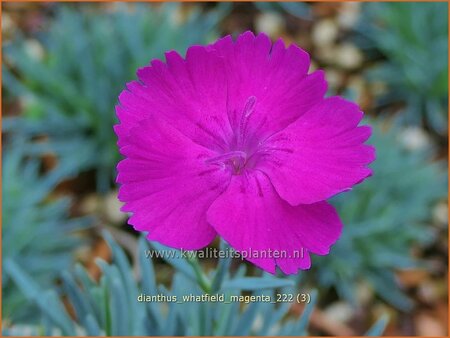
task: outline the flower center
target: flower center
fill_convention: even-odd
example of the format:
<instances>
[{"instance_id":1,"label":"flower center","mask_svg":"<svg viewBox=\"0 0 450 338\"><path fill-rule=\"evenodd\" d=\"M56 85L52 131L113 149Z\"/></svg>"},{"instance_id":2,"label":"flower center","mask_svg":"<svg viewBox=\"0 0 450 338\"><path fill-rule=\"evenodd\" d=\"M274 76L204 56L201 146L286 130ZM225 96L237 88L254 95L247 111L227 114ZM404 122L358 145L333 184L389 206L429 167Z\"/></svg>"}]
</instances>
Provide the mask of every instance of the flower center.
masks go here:
<instances>
[{"instance_id":1,"label":"flower center","mask_svg":"<svg viewBox=\"0 0 450 338\"><path fill-rule=\"evenodd\" d=\"M254 112L257 101L256 96L250 96L247 99L242 109L237 123L234 124L234 134L232 139L228 143L227 148L224 153L210 158L205 161L206 163L219 165L224 169L230 169L233 175L238 175L242 174L244 170L254 168L258 156L258 151L257 140L249 129L249 121Z\"/></svg>"},{"instance_id":2,"label":"flower center","mask_svg":"<svg viewBox=\"0 0 450 338\"><path fill-rule=\"evenodd\" d=\"M213 157L206 160L206 163L213 164L217 164L223 167L223 168L227 168L231 169L232 173L235 175L241 175L242 171L246 166L247 162L247 154L242 151L232 151Z\"/></svg>"}]
</instances>

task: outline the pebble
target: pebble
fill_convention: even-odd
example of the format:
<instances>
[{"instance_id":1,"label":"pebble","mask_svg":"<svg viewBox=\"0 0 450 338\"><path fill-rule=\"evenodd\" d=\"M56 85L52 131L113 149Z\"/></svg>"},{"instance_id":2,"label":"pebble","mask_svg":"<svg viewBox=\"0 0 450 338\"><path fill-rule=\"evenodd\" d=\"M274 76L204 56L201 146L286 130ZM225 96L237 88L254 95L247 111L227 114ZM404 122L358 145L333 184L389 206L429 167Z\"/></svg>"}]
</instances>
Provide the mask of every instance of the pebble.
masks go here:
<instances>
[{"instance_id":1,"label":"pebble","mask_svg":"<svg viewBox=\"0 0 450 338\"><path fill-rule=\"evenodd\" d=\"M40 43L36 40L32 39L30 39L25 42L25 48L26 52L29 56L35 60L40 61L43 59L44 55L45 54L44 49Z\"/></svg>"},{"instance_id":2,"label":"pebble","mask_svg":"<svg viewBox=\"0 0 450 338\"><path fill-rule=\"evenodd\" d=\"M335 302L326 308L325 312L327 316L336 320L342 323L348 322L353 316L354 312L350 304L345 302L339 301L340 302Z\"/></svg>"},{"instance_id":3,"label":"pebble","mask_svg":"<svg viewBox=\"0 0 450 338\"><path fill-rule=\"evenodd\" d=\"M336 46L336 54L335 56L336 64L345 69L350 70L360 67L363 61L363 56L361 52L355 45L348 43L344 43Z\"/></svg>"},{"instance_id":4,"label":"pebble","mask_svg":"<svg viewBox=\"0 0 450 338\"><path fill-rule=\"evenodd\" d=\"M283 17L279 14L274 12L267 12L259 14L256 18L255 25L256 31L259 33L264 32L272 38L276 38L281 34L284 29L284 21Z\"/></svg>"},{"instance_id":5,"label":"pebble","mask_svg":"<svg viewBox=\"0 0 450 338\"><path fill-rule=\"evenodd\" d=\"M124 204L117 199L118 191L114 191L106 195L103 201L102 206L103 211L107 220L114 224L119 224L125 221L128 216L123 212L119 210Z\"/></svg>"},{"instance_id":6,"label":"pebble","mask_svg":"<svg viewBox=\"0 0 450 338\"><path fill-rule=\"evenodd\" d=\"M399 140L403 146L407 149L411 151L418 151L423 150L429 147L431 142L430 138L426 132L422 129L418 127L407 127L402 131L400 132L399 136Z\"/></svg>"},{"instance_id":7,"label":"pebble","mask_svg":"<svg viewBox=\"0 0 450 338\"><path fill-rule=\"evenodd\" d=\"M338 29L337 25L335 21L331 19L320 20L313 28L312 33L312 39L315 45L320 46L325 46L330 45L334 43L337 37L338 33Z\"/></svg>"},{"instance_id":8,"label":"pebble","mask_svg":"<svg viewBox=\"0 0 450 338\"><path fill-rule=\"evenodd\" d=\"M343 80L343 76L342 72L332 68L330 68L325 70L326 74L327 81L331 89L336 90L341 85Z\"/></svg>"},{"instance_id":9,"label":"pebble","mask_svg":"<svg viewBox=\"0 0 450 338\"><path fill-rule=\"evenodd\" d=\"M433 220L437 223L442 227L445 227L448 223L448 208L447 203L443 202L439 202L433 209L432 214Z\"/></svg>"},{"instance_id":10,"label":"pebble","mask_svg":"<svg viewBox=\"0 0 450 338\"><path fill-rule=\"evenodd\" d=\"M343 28L348 29L354 27L358 21L360 16L361 6L361 4L357 2L343 2L341 8L340 6L339 13L337 18L339 25Z\"/></svg>"}]
</instances>

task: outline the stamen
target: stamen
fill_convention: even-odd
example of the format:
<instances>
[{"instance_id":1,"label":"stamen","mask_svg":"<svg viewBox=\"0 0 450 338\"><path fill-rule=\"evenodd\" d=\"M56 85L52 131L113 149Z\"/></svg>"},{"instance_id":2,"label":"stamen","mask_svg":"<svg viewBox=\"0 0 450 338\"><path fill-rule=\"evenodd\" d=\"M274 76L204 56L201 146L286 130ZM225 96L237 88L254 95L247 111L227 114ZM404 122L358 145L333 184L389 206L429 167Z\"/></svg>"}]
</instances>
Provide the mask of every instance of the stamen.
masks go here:
<instances>
[{"instance_id":1,"label":"stamen","mask_svg":"<svg viewBox=\"0 0 450 338\"><path fill-rule=\"evenodd\" d=\"M241 151L232 151L227 153L210 158L205 161L207 163L223 163L236 158L243 160L245 162L247 155L245 152Z\"/></svg>"},{"instance_id":2,"label":"stamen","mask_svg":"<svg viewBox=\"0 0 450 338\"><path fill-rule=\"evenodd\" d=\"M222 168L226 168L227 166L231 169L233 174L238 175L240 174L242 170L245 166L247 159L247 153L240 151L230 151L230 152L211 158L205 161L206 163L217 164L221 166Z\"/></svg>"},{"instance_id":3,"label":"stamen","mask_svg":"<svg viewBox=\"0 0 450 338\"><path fill-rule=\"evenodd\" d=\"M243 114L246 118L250 116L253 111L253 109L255 105L256 101L256 97L255 96L251 96L247 99L243 112Z\"/></svg>"},{"instance_id":4,"label":"stamen","mask_svg":"<svg viewBox=\"0 0 450 338\"><path fill-rule=\"evenodd\" d=\"M242 112L239 128L239 140L238 144L242 144L240 143L245 139L247 126L250 115L254 112L254 108L256 103L256 97L254 96L250 96L247 100L245 104L244 108Z\"/></svg>"}]
</instances>

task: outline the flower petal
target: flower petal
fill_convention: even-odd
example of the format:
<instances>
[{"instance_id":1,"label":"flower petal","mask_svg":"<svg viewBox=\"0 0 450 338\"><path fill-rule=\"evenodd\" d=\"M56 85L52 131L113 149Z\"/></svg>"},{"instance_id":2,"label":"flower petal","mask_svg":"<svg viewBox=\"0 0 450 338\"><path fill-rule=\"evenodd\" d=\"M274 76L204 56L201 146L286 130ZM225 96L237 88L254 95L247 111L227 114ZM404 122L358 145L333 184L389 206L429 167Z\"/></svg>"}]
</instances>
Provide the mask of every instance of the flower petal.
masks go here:
<instances>
[{"instance_id":1,"label":"flower petal","mask_svg":"<svg viewBox=\"0 0 450 338\"><path fill-rule=\"evenodd\" d=\"M366 166L375 159L375 149L371 146L362 144L370 137L371 129L367 126L356 127L362 118L363 114L355 104L338 97L332 97L325 100L314 107L285 129L267 139L262 147L263 155L258 167L268 175L280 196L292 205L308 204L324 200L336 194L349 189L371 175L372 171Z\"/></svg>"},{"instance_id":2,"label":"flower petal","mask_svg":"<svg viewBox=\"0 0 450 338\"><path fill-rule=\"evenodd\" d=\"M295 120L323 98L327 88L323 72L319 70L307 76L310 61L308 54L294 44L286 48L281 38L274 45L264 33L255 37L252 32L245 32L234 43L230 35L209 46L193 46L188 49L185 60L175 52L166 53L166 63L159 60L153 60L150 65L139 69L137 73L140 81L134 81L127 84L127 89L120 94L119 99L120 104L116 109L120 124L115 129L119 139L119 147L124 144L130 129L140 121L153 115L162 116L196 143L217 151L223 151L230 147L230 141L234 136L245 113L245 108L251 98L256 99L255 108L249 121L248 133L260 138L274 133L282 129Z\"/></svg>"},{"instance_id":3,"label":"flower petal","mask_svg":"<svg viewBox=\"0 0 450 338\"><path fill-rule=\"evenodd\" d=\"M205 164L205 159L215 154L211 151L194 143L168 123L160 119L153 118L141 121L139 125L131 130L132 137L128 137L128 145L121 147L121 153L127 157L119 163L117 182L121 183L119 194L119 199L125 203L123 211L132 212L133 216L129 219L129 223L138 231L148 231L148 238L168 246L190 250L202 248L210 243L214 238L216 233L206 220L206 212L210 205L226 188L230 179L230 174L216 166Z\"/></svg>"},{"instance_id":4,"label":"flower petal","mask_svg":"<svg viewBox=\"0 0 450 338\"><path fill-rule=\"evenodd\" d=\"M245 175L233 176L230 184L226 191L214 201L207 213L207 220L228 243L239 252L244 252L249 255L253 252L257 252L259 256L254 255L246 258L256 265L269 272L274 273L277 264L286 275L295 273L300 269L309 269L311 263L310 261L309 252L322 255L328 253L332 244L337 240L341 233L342 225L334 208L327 203L323 202L307 205L292 206L280 198L265 174L259 171L254 171ZM272 250L272 257L268 251ZM274 250L278 250L277 257Z\"/></svg>"},{"instance_id":5,"label":"flower petal","mask_svg":"<svg viewBox=\"0 0 450 338\"><path fill-rule=\"evenodd\" d=\"M259 137L279 131L294 121L322 99L327 89L327 85L322 71L317 71L308 76L307 74L310 64L309 54L293 44L286 48L281 38L272 45L268 36L263 33L255 37L252 32L245 32L237 38L235 43L230 36L218 40L213 46L223 58L228 82L228 91L227 110L231 124L235 130L240 122L248 99L254 97L256 102L249 124L254 134Z\"/></svg>"},{"instance_id":6,"label":"flower petal","mask_svg":"<svg viewBox=\"0 0 450 338\"><path fill-rule=\"evenodd\" d=\"M119 139L119 146L123 145L130 130L141 121L153 116L160 116L195 142L211 149L220 150L224 148L225 140L230 138L232 132L226 114L226 79L222 59L211 47L192 46L187 51L185 60L174 51L166 53L167 64L157 60L153 60L150 65L139 69L137 74L141 82L135 81L127 84L127 89L122 92L119 97L120 105L116 111L121 124L116 129Z\"/></svg>"}]
</instances>

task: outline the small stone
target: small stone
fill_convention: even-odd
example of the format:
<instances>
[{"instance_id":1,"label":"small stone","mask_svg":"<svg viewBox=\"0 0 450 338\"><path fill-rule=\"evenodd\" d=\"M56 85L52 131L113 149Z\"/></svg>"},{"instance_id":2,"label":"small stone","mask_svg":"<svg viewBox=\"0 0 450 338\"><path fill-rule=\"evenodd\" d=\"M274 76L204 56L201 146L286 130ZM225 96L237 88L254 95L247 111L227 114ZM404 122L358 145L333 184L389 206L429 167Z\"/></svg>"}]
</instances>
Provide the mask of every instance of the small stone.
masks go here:
<instances>
[{"instance_id":1,"label":"small stone","mask_svg":"<svg viewBox=\"0 0 450 338\"><path fill-rule=\"evenodd\" d=\"M264 32L273 38L280 35L284 29L284 21L283 17L279 14L274 12L267 12L259 14L256 18L255 25L257 33Z\"/></svg>"},{"instance_id":2,"label":"small stone","mask_svg":"<svg viewBox=\"0 0 450 338\"><path fill-rule=\"evenodd\" d=\"M36 40L32 39L25 41L25 49L27 54L32 58L39 61L43 59L45 53L43 48L41 44Z\"/></svg>"},{"instance_id":3,"label":"small stone","mask_svg":"<svg viewBox=\"0 0 450 338\"><path fill-rule=\"evenodd\" d=\"M443 285L444 289L438 285L440 284L435 281L429 280L426 281L421 283L418 287L418 295L421 300L422 301L427 303L432 304L438 301L444 297L445 297L446 289L445 291L446 285Z\"/></svg>"},{"instance_id":4,"label":"small stone","mask_svg":"<svg viewBox=\"0 0 450 338\"><path fill-rule=\"evenodd\" d=\"M355 291L355 295L358 300L358 303L364 305L364 304L368 304L372 301L374 294L373 288L366 282L362 281L358 283Z\"/></svg>"},{"instance_id":5,"label":"small stone","mask_svg":"<svg viewBox=\"0 0 450 338\"><path fill-rule=\"evenodd\" d=\"M342 323L348 322L353 316L354 312L350 304L349 304L345 302L335 302L328 306L325 311L326 315L335 320Z\"/></svg>"},{"instance_id":6,"label":"small stone","mask_svg":"<svg viewBox=\"0 0 450 338\"><path fill-rule=\"evenodd\" d=\"M422 129L418 127L406 127L399 135L399 140L403 145L407 149L411 151L418 151L426 149L430 146L430 138L426 132Z\"/></svg>"},{"instance_id":7,"label":"small stone","mask_svg":"<svg viewBox=\"0 0 450 338\"><path fill-rule=\"evenodd\" d=\"M12 36L14 33L16 29L16 28L15 24L10 15L3 13L1 18L2 20L2 32L8 36Z\"/></svg>"},{"instance_id":8,"label":"small stone","mask_svg":"<svg viewBox=\"0 0 450 338\"><path fill-rule=\"evenodd\" d=\"M90 194L83 198L83 199L80 204L80 211L84 214L93 214L97 212L99 207L99 199L97 195L95 194Z\"/></svg>"},{"instance_id":9,"label":"small stone","mask_svg":"<svg viewBox=\"0 0 450 338\"><path fill-rule=\"evenodd\" d=\"M338 33L338 29L337 25L335 21L331 19L320 20L313 28L312 33L312 39L315 45L320 46L324 46L333 44L337 37Z\"/></svg>"},{"instance_id":10,"label":"small stone","mask_svg":"<svg viewBox=\"0 0 450 338\"><path fill-rule=\"evenodd\" d=\"M343 80L343 76L342 72L339 71L334 69L325 69L327 80L329 87L335 91L342 84Z\"/></svg>"},{"instance_id":11,"label":"small stone","mask_svg":"<svg viewBox=\"0 0 450 338\"><path fill-rule=\"evenodd\" d=\"M427 313L423 312L417 315L414 322L416 330L416 334L419 336L446 336L446 331L439 321L439 320Z\"/></svg>"},{"instance_id":12,"label":"small stone","mask_svg":"<svg viewBox=\"0 0 450 338\"><path fill-rule=\"evenodd\" d=\"M336 63L343 68L350 70L360 67L363 61L363 56L361 52L357 47L349 43L345 43L336 47Z\"/></svg>"},{"instance_id":13,"label":"small stone","mask_svg":"<svg viewBox=\"0 0 450 338\"><path fill-rule=\"evenodd\" d=\"M357 2L343 2L341 8L339 9L339 13L337 18L338 20L339 25L344 28L347 29L354 27L355 25L358 21L360 14L361 8L361 4Z\"/></svg>"},{"instance_id":14,"label":"small stone","mask_svg":"<svg viewBox=\"0 0 450 338\"><path fill-rule=\"evenodd\" d=\"M446 203L444 202L440 202L433 208L432 215L434 221L442 227L445 227L448 223L448 207Z\"/></svg>"},{"instance_id":15,"label":"small stone","mask_svg":"<svg viewBox=\"0 0 450 338\"><path fill-rule=\"evenodd\" d=\"M119 201L117 197L118 193L117 191L109 193L104 199L103 202L103 211L105 216L107 220L114 224L119 224L127 219L127 214L120 211L120 209L123 205L123 203Z\"/></svg>"},{"instance_id":16,"label":"small stone","mask_svg":"<svg viewBox=\"0 0 450 338\"><path fill-rule=\"evenodd\" d=\"M178 26L182 24L186 21L186 16L190 15L187 12L186 14L185 8L182 7L184 6L176 6L178 7L174 10L170 11L170 15L171 21L175 26Z\"/></svg>"}]
</instances>

